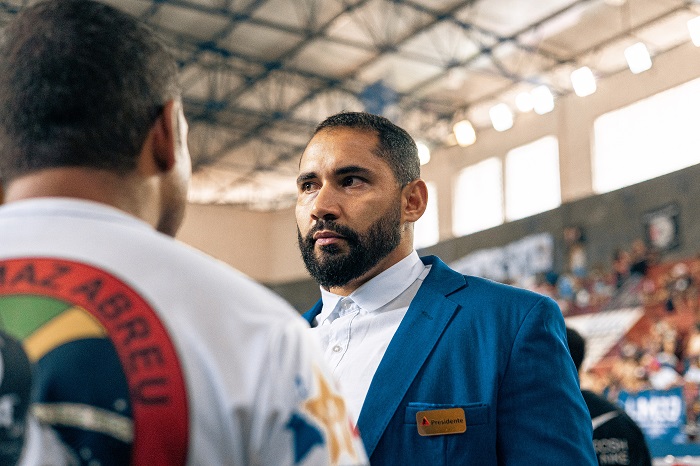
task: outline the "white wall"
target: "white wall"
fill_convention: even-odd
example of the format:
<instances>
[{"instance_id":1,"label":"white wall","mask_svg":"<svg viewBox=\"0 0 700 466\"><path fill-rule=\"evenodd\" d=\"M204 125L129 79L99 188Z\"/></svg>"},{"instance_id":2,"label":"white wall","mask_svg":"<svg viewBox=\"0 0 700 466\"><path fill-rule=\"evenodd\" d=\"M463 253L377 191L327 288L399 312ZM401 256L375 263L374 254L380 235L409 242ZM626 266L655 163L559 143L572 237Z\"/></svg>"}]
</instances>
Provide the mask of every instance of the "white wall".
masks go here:
<instances>
[{"instance_id":1,"label":"white wall","mask_svg":"<svg viewBox=\"0 0 700 466\"><path fill-rule=\"evenodd\" d=\"M509 150L550 134L557 136L559 142L562 203L593 194L590 156L593 122L598 116L693 79L700 76L700 49L688 43L654 58L654 68L637 76L626 70L598 82L598 92L585 98L572 94L557 100L554 112L541 116L533 113L518 116L512 129L502 134L491 129L479 131L477 143L467 148L453 147L435 151L429 164L423 167L423 179L436 182L438 193L438 204L441 241L452 236L452 205L453 177L464 167L493 156L504 158ZM281 283L308 277L296 247L296 231L293 208L271 213L250 212L236 207L191 205L178 238L232 265L255 279L268 283Z\"/></svg>"},{"instance_id":2,"label":"white wall","mask_svg":"<svg viewBox=\"0 0 700 466\"><path fill-rule=\"evenodd\" d=\"M268 283L281 283L307 277L297 246L296 227L293 208L275 212L252 212L234 206L189 204L187 210L185 220L177 238L233 266L256 280Z\"/></svg>"}]
</instances>

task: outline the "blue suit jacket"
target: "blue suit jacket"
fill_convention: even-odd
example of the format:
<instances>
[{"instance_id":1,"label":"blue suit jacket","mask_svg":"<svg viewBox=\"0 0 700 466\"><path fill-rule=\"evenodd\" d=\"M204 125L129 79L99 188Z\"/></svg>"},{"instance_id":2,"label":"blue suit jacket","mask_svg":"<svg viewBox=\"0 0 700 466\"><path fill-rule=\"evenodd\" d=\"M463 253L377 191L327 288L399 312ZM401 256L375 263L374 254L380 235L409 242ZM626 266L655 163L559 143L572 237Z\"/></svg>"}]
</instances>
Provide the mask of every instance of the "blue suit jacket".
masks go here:
<instances>
[{"instance_id":1,"label":"blue suit jacket","mask_svg":"<svg viewBox=\"0 0 700 466\"><path fill-rule=\"evenodd\" d=\"M598 464L593 448L590 418L579 388L576 370L568 351L563 317L555 302L538 294L455 272L435 256L421 258L432 267L388 347L371 383L358 420L358 427L372 465L531 465L574 466ZM455 407L464 408L467 428L465 433L422 437L417 431L416 412ZM321 301L303 316L310 322L321 312Z\"/></svg>"}]
</instances>

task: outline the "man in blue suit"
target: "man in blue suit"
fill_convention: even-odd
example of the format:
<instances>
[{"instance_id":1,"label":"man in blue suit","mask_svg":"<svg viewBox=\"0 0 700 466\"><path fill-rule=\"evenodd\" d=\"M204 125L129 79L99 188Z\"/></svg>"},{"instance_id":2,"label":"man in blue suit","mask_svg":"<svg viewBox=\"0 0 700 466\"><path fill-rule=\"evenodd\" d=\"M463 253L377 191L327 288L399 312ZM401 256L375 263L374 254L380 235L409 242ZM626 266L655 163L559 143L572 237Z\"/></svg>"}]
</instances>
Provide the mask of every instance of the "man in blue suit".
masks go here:
<instances>
[{"instance_id":1,"label":"man in blue suit","mask_svg":"<svg viewBox=\"0 0 700 466\"><path fill-rule=\"evenodd\" d=\"M563 317L554 301L537 294L454 272L436 257L419 258L413 247L413 224L426 211L427 187L421 178L416 146L409 134L382 117L364 113L340 113L321 122L301 157L296 212L300 250L308 270L321 286L322 299L305 316L324 347L325 355L344 392L373 465L596 465L589 415L579 390L576 371L568 351Z\"/></svg>"}]
</instances>

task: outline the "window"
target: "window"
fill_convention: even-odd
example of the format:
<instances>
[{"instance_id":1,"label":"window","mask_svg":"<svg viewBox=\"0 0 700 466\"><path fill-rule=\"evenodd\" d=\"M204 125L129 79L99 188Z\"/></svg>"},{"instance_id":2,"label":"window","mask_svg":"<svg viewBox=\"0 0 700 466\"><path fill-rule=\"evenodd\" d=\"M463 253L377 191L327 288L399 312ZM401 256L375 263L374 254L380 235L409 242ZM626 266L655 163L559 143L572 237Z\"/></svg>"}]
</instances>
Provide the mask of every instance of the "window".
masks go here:
<instances>
[{"instance_id":1,"label":"window","mask_svg":"<svg viewBox=\"0 0 700 466\"><path fill-rule=\"evenodd\" d=\"M637 183L699 163L700 157L700 78L601 116L594 122L593 167L593 190L598 193L607 192Z\"/></svg>"},{"instance_id":2,"label":"window","mask_svg":"<svg viewBox=\"0 0 700 466\"><path fill-rule=\"evenodd\" d=\"M559 161L558 142L555 136L548 136L525 145L513 149L506 155L506 172L505 176L506 190L506 219L510 221L526 217L558 207L561 203L561 192L559 170Z\"/></svg>"},{"instance_id":3,"label":"window","mask_svg":"<svg viewBox=\"0 0 700 466\"><path fill-rule=\"evenodd\" d=\"M458 237L493 227L503 223L503 198L502 165L500 160L496 158L490 158L463 169L459 174L456 180L453 206L453 234Z\"/></svg>"},{"instance_id":4,"label":"window","mask_svg":"<svg viewBox=\"0 0 700 466\"><path fill-rule=\"evenodd\" d=\"M414 225L414 247L418 249L434 245L439 241L439 230L437 200L437 190L434 182L427 182L428 194L428 201L426 210L423 215Z\"/></svg>"}]
</instances>

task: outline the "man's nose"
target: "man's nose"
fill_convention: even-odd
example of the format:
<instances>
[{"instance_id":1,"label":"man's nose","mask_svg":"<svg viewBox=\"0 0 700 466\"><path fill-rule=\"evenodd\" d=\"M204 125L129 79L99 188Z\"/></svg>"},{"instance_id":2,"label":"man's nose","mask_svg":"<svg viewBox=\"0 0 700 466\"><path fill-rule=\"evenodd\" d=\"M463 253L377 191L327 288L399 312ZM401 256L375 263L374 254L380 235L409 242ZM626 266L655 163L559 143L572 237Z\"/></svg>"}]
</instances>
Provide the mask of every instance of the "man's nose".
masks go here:
<instances>
[{"instance_id":1,"label":"man's nose","mask_svg":"<svg viewBox=\"0 0 700 466\"><path fill-rule=\"evenodd\" d=\"M322 220L336 220L340 215L340 204L337 191L328 186L322 186L317 193L313 202L311 215L314 220L324 219Z\"/></svg>"}]
</instances>

